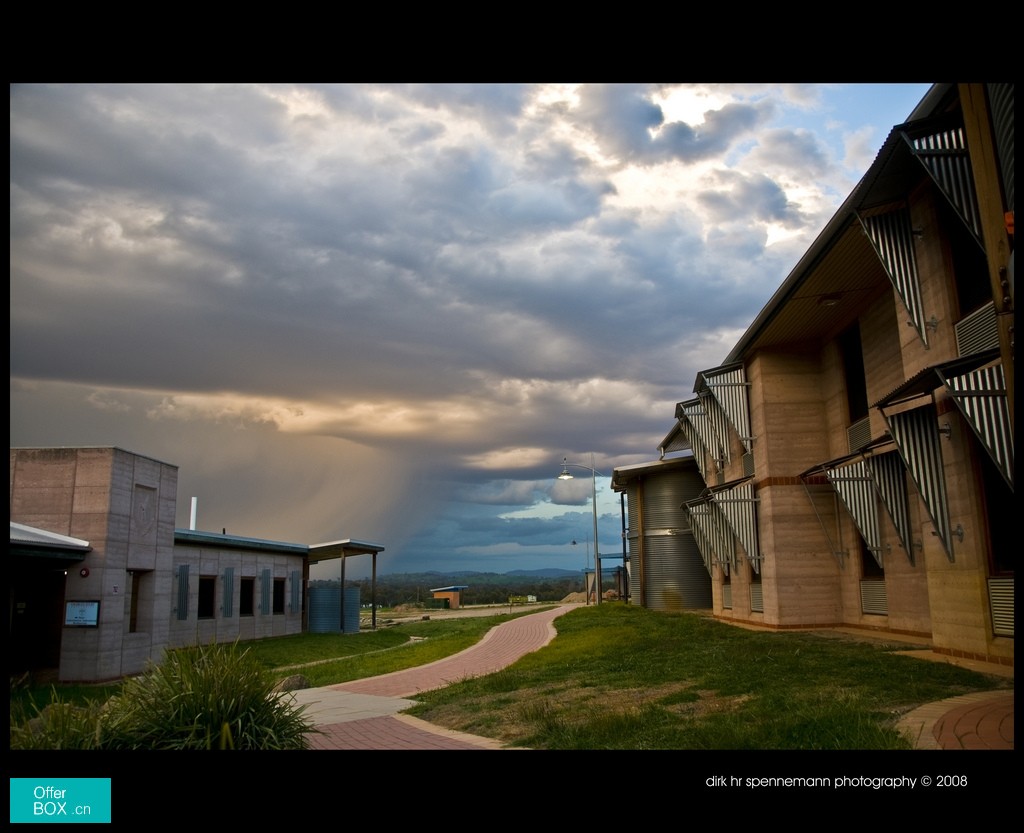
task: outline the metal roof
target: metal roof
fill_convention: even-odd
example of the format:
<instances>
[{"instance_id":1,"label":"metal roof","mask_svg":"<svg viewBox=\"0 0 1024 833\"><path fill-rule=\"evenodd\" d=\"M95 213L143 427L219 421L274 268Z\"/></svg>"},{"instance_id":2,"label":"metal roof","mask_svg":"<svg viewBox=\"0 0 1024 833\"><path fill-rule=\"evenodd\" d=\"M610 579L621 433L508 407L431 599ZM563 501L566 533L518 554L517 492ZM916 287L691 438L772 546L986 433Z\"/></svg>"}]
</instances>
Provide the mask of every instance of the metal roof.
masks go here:
<instances>
[{"instance_id":1,"label":"metal roof","mask_svg":"<svg viewBox=\"0 0 1024 833\"><path fill-rule=\"evenodd\" d=\"M616 467L612 472L611 485L613 491L620 492L624 490L629 482L639 477L685 468L696 468L696 460L691 456L683 456L675 458L664 459L626 466Z\"/></svg>"},{"instance_id":2,"label":"metal roof","mask_svg":"<svg viewBox=\"0 0 1024 833\"><path fill-rule=\"evenodd\" d=\"M927 176L921 164L906 152L906 130L913 122L934 114L945 104L954 84L937 84L924 97L907 122L893 128L868 171L850 194L727 356L723 365L741 361L752 351L763 346L820 341L839 331L855 317L861 303L891 289L890 280L857 218L856 211L905 194L907 177Z\"/></svg>"},{"instance_id":3,"label":"metal roof","mask_svg":"<svg viewBox=\"0 0 1024 833\"><path fill-rule=\"evenodd\" d=\"M336 541L322 543L308 546L311 564L324 560L369 554L375 555L380 552L384 551L385 547L381 545L352 539L344 539Z\"/></svg>"},{"instance_id":4,"label":"metal roof","mask_svg":"<svg viewBox=\"0 0 1024 833\"><path fill-rule=\"evenodd\" d=\"M226 548L272 551L281 553L305 556L310 549L307 545L267 540L226 534L183 529L175 529L174 536L175 544L197 545L208 544Z\"/></svg>"},{"instance_id":5,"label":"metal roof","mask_svg":"<svg viewBox=\"0 0 1024 833\"><path fill-rule=\"evenodd\" d=\"M39 548L49 548L87 552L93 549L88 541L13 522L10 522L10 544L15 545L26 545Z\"/></svg>"}]
</instances>

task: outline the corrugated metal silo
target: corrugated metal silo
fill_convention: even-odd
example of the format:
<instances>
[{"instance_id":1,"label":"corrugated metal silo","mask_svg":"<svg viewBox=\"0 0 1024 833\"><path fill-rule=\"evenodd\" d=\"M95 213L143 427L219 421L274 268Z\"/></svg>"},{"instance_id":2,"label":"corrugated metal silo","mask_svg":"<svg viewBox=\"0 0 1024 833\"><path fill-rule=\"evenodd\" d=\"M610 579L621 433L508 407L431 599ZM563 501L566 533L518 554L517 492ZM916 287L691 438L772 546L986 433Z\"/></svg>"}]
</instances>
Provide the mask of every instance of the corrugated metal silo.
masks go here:
<instances>
[{"instance_id":1,"label":"corrugated metal silo","mask_svg":"<svg viewBox=\"0 0 1024 833\"><path fill-rule=\"evenodd\" d=\"M658 610L711 609L711 580L680 505L699 496L706 486L695 464L671 468L653 464L649 470L631 479L626 484L627 506L629 521L628 541L630 551L631 585L634 603ZM642 577L636 574L642 563Z\"/></svg>"}]
</instances>

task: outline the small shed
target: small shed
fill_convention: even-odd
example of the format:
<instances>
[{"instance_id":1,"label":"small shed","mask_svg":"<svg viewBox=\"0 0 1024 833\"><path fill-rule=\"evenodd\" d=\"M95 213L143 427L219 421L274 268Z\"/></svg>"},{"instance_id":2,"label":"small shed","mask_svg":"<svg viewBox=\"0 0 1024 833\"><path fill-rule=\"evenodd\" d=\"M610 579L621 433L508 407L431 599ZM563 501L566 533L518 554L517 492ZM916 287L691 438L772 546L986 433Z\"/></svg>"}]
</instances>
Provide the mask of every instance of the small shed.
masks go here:
<instances>
[{"instance_id":1,"label":"small shed","mask_svg":"<svg viewBox=\"0 0 1024 833\"><path fill-rule=\"evenodd\" d=\"M461 591L468 589L468 585L454 585L445 587L430 589L434 599L444 599L448 601L448 608L453 610L460 608Z\"/></svg>"}]
</instances>

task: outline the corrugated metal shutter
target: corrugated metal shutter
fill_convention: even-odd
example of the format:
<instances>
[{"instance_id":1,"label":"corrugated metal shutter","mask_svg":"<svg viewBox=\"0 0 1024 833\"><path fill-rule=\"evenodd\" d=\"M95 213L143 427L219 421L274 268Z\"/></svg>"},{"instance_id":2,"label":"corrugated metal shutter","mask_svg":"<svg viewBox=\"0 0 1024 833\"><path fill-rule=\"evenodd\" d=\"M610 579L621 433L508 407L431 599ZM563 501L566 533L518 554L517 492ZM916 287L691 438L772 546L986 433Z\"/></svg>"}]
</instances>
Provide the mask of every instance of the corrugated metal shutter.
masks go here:
<instances>
[{"instance_id":1,"label":"corrugated metal shutter","mask_svg":"<svg viewBox=\"0 0 1024 833\"><path fill-rule=\"evenodd\" d=\"M866 459L867 466L899 537L901 545L906 553L910 563L914 565L914 553L912 542L907 491L905 477L905 468L897 453L891 451L871 456Z\"/></svg>"},{"instance_id":2,"label":"corrugated metal shutter","mask_svg":"<svg viewBox=\"0 0 1024 833\"><path fill-rule=\"evenodd\" d=\"M659 447L659 451L662 457L666 454L673 452L686 450L691 448L690 443L677 418L676 425L672 428Z\"/></svg>"},{"instance_id":3,"label":"corrugated metal shutter","mask_svg":"<svg viewBox=\"0 0 1024 833\"><path fill-rule=\"evenodd\" d=\"M740 541L755 572L759 572L761 556L759 551L756 510L757 498L754 497L753 485L750 481L713 493L712 498L713 503L722 513L735 537Z\"/></svg>"},{"instance_id":4,"label":"corrugated metal shutter","mask_svg":"<svg viewBox=\"0 0 1024 833\"><path fill-rule=\"evenodd\" d=\"M872 555L879 566L884 566L878 517L877 499L873 480L869 474L864 460L856 460L840 466L825 469L825 474L849 513Z\"/></svg>"},{"instance_id":5,"label":"corrugated metal shutter","mask_svg":"<svg viewBox=\"0 0 1024 833\"><path fill-rule=\"evenodd\" d=\"M272 572L270 568L266 568L261 571L260 592L261 590L261 603L260 610L262 615L270 615L272 612Z\"/></svg>"},{"instance_id":6,"label":"corrugated metal shutter","mask_svg":"<svg viewBox=\"0 0 1024 833\"><path fill-rule=\"evenodd\" d=\"M716 511L707 498L689 502L685 504L689 517L694 538L702 554L706 559L708 552L727 574L730 567L735 566L736 560L735 539L728 527L726 520L720 511Z\"/></svg>"},{"instance_id":7,"label":"corrugated metal shutter","mask_svg":"<svg viewBox=\"0 0 1024 833\"><path fill-rule=\"evenodd\" d=\"M1001 364L958 375L944 374L946 385L956 405L970 425L978 439L989 454L1008 484L1013 488L1013 433L1009 415L1004 374Z\"/></svg>"},{"instance_id":8,"label":"corrugated metal shutter","mask_svg":"<svg viewBox=\"0 0 1024 833\"><path fill-rule=\"evenodd\" d=\"M290 580L291 612L296 613L301 612L301 571L292 571Z\"/></svg>"},{"instance_id":9,"label":"corrugated metal shutter","mask_svg":"<svg viewBox=\"0 0 1024 833\"><path fill-rule=\"evenodd\" d=\"M936 184L952 205L979 245L983 247L980 217L971 164L967 148L964 127L958 123L934 126L929 122L923 134L908 138L914 154L924 166Z\"/></svg>"},{"instance_id":10,"label":"corrugated metal shutter","mask_svg":"<svg viewBox=\"0 0 1024 833\"><path fill-rule=\"evenodd\" d=\"M223 594L222 613L225 618L230 618L233 614L234 571L233 567L225 567L223 577Z\"/></svg>"},{"instance_id":11,"label":"corrugated metal shutter","mask_svg":"<svg viewBox=\"0 0 1024 833\"><path fill-rule=\"evenodd\" d=\"M715 444L708 446L713 450L715 459L720 469L724 468L724 464L731 461L731 452L729 438L729 420L721 405L709 391L705 391L700 394L700 401L704 407L704 411L711 426L711 432L716 440Z\"/></svg>"},{"instance_id":12,"label":"corrugated metal shutter","mask_svg":"<svg viewBox=\"0 0 1024 833\"><path fill-rule=\"evenodd\" d=\"M177 576L177 620L187 620L188 616L189 586L189 564L183 564L178 567Z\"/></svg>"},{"instance_id":13,"label":"corrugated metal shutter","mask_svg":"<svg viewBox=\"0 0 1024 833\"><path fill-rule=\"evenodd\" d=\"M872 215L858 215L862 225L897 293L903 302L922 342L928 345L911 224L908 210L905 206L894 210Z\"/></svg>"},{"instance_id":14,"label":"corrugated metal shutter","mask_svg":"<svg viewBox=\"0 0 1024 833\"><path fill-rule=\"evenodd\" d=\"M714 451L718 444L711 424L699 399L680 403L677 407L677 417L693 451L694 458L705 482L711 482L713 478L708 465L709 460L714 457Z\"/></svg>"},{"instance_id":15,"label":"corrugated metal shutter","mask_svg":"<svg viewBox=\"0 0 1024 833\"><path fill-rule=\"evenodd\" d=\"M907 469L910 473L925 504L932 522L950 561L954 561L951 540L951 531L948 516L948 507L935 409L932 405L897 414L886 414L885 418Z\"/></svg>"},{"instance_id":16,"label":"corrugated metal shutter","mask_svg":"<svg viewBox=\"0 0 1024 833\"><path fill-rule=\"evenodd\" d=\"M986 85L988 94L995 141L1007 208L1011 213L1014 209L1014 171L1015 167L1014 134L1015 111L1014 106L1014 83L992 83Z\"/></svg>"},{"instance_id":17,"label":"corrugated metal shutter","mask_svg":"<svg viewBox=\"0 0 1024 833\"><path fill-rule=\"evenodd\" d=\"M862 580L860 584L860 589L862 612L866 614L873 614L884 615L888 613L887 604L887 593L885 581L873 580Z\"/></svg>"},{"instance_id":18,"label":"corrugated metal shutter","mask_svg":"<svg viewBox=\"0 0 1024 833\"><path fill-rule=\"evenodd\" d=\"M744 365L728 365L711 370L702 371L698 376L698 385L703 384L714 397L721 410L727 417L740 439L746 451L751 452L752 444L748 398L749 384L746 379Z\"/></svg>"},{"instance_id":19,"label":"corrugated metal shutter","mask_svg":"<svg viewBox=\"0 0 1024 833\"><path fill-rule=\"evenodd\" d=\"M988 579L989 598L993 624L993 634L1001 636L1014 637L1014 578L1008 577L997 577Z\"/></svg>"},{"instance_id":20,"label":"corrugated metal shutter","mask_svg":"<svg viewBox=\"0 0 1024 833\"><path fill-rule=\"evenodd\" d=\"M695 517L695 515L702 515L710 513L710 508L704 503L696 503L692 505L687 504L682 507L689 520L690 529L696 546L701 556L708 574L712 575L712 564L716 557L711 535L709 529L709 521L702 517ZM724 572L728 573L727 567Z\"/></svg>"}]
</instances>

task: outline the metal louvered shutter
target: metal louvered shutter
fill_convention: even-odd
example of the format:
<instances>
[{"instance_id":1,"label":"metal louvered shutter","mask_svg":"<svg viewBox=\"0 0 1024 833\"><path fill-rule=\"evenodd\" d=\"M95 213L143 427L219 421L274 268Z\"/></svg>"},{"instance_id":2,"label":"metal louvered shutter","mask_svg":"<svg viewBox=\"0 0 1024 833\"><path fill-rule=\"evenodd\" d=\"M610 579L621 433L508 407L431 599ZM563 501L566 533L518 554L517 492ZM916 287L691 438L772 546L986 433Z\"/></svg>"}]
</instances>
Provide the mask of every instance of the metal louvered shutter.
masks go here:
<instances>
[{"instance_id":1,"label":"metal louvered shutter","mask_svg":"<svg viewBox=\"0 0 1024 833\"><path fill-rule=\"evenodd\" d=\"M1014 637L1014 578L1009 578L992 578L988 579L989 598L992 616L994 635Z\"/></svg>"},{"instance_id":2,"label":"metal louvered shutter","mask_svg":"<svg viewBox=\"0 0 1024 833\"><path fill-rule=\"evenodd\" d=\"M883 615L888 614L887 601L887 594L885 581L871 580L866 580L860 582L860 589L862 612L866 614Z\"/></svg>"}]
</instances>

